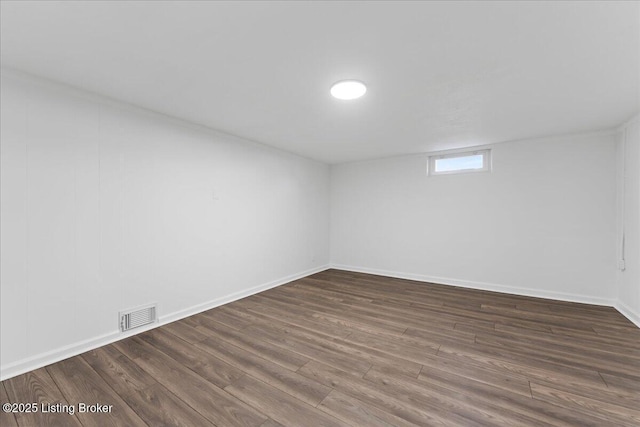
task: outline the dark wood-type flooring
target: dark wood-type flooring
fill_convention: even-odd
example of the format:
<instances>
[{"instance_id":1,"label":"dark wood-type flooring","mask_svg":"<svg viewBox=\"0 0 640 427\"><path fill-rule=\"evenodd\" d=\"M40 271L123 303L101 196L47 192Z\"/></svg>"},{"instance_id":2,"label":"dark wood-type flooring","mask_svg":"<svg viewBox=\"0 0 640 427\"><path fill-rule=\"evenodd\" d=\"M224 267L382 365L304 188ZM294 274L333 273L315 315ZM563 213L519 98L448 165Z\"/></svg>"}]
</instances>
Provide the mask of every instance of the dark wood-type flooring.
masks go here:
<instances>
[{"instance_id":1,"label":"dark wood-type flooring","mask_svg":"<svg viewBox=\"0 0 640 427\"><path fill-rule=\"evenodd\" d=\"M1 414L1 426L108 426L170 426L412 426L640 426L640 330L612 308L493 293L333 270L329 270L170 324L2 382L0 401L75 404L82 402L114 405L111 414Z\"/></svg>"}]
</instances>

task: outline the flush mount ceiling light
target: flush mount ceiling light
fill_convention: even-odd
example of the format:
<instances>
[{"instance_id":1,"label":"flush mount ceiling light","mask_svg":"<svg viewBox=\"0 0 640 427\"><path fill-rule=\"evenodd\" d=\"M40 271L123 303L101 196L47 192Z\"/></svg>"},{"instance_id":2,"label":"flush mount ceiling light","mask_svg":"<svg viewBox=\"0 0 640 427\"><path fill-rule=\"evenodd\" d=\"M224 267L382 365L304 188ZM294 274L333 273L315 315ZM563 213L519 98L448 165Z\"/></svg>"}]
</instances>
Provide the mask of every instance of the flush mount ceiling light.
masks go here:
<instances>
[{"instance_id":1,"label":"flush mount ceiling light","mask_svg":"<svg viewBox=\"0 0 640 427\"><path fill-rule=\"evenodd\" d=\"M346 100L351 100L359 98L366 93L366 86L362 82L354 80L344 80L335 83L331 88L331 95L337 99Z\"/></svg>"}]
</instances>

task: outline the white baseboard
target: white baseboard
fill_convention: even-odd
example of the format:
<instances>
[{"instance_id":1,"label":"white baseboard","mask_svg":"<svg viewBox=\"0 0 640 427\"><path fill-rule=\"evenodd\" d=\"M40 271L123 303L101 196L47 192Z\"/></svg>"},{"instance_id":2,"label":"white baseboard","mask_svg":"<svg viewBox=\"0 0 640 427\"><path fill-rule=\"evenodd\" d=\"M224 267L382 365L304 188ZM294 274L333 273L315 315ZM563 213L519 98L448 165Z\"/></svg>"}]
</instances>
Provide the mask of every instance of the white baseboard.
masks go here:
<instances>
[{"instance_id":1,"label":"white baseboard","mask_svg":"<svg viewBox=\"0 0 640 427\"><path fill-rule=\"evenodd\" d=\"M324 265L266 283L219 298L181 310L160 317L158 322L135 330L123 333L117 330L100 336L62 347L5 365L0 368L0 382L10 378L74 356L120 340L169 323L246 297L299 279L329 269L329 265Z\"/></svg>"},{"instance_id":2,"label":"white baseboard","mask_svg":"<svg viewBox=\"0 0 640 427\"><path fill-rule=\"evenodd\" d=\"M392 271L337 264L332 264L330 268L340 270L364 273L410 280L468 288L525 296L558 300L604 306L613 306L615 301L609 299L566 293L525 288L489 283L417 274Z\"/></svg>"},{"instance_id":3,"label":"white baseboard","mask_svg":"<svg viewBox=\"0 0 640 427\"><path fill-rule=\"evenodd\" d=\"M640 313L636 312L627 306L623 302L617 301L613 307L622 314L633 323L640 328Z\"/></svg>"}]
</instances>

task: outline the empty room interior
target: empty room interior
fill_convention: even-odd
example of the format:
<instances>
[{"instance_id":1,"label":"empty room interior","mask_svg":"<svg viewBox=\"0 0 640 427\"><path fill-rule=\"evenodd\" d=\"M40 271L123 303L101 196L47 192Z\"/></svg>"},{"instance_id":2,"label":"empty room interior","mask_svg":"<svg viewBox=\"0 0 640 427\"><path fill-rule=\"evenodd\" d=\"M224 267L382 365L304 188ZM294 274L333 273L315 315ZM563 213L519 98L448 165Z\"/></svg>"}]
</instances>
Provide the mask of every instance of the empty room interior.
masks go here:
<instances>
[{"instance_id":1,"label":"empty room interior","mask_svg":"<svg viewBox=\"0 0 640 427\"><path fill-rule=\"evenodd\" d=\"M359 1L1 1L1 151L0 426L354 426L640 426L640 1L479 2Z\"/></svg>"}]
</instances>

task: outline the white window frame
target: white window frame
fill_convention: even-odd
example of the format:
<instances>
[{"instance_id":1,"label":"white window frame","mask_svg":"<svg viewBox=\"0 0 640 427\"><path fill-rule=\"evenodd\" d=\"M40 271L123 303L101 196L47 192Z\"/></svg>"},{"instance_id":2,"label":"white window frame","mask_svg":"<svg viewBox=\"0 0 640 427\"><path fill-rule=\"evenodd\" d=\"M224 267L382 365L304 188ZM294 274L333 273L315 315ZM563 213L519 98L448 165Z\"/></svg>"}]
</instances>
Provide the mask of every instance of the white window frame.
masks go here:
<instances>
[{"instance_id":1,"label":"white window frame","mask_svg":"<svg viewBox=\"0 0 640 427\"><path fill-rule=\"evenodd\" d=\"M491 172L491 149L481 149L479 150L475 150L436 155L429 156L428 165L428 175L432 176L458 174L482 172ZM464 169L458 170L437 172L435 168L436 160L449 158L466 157L473 155L483 155L483 164L482 168L468 169Z\"/></svg>"}]
</instances>

